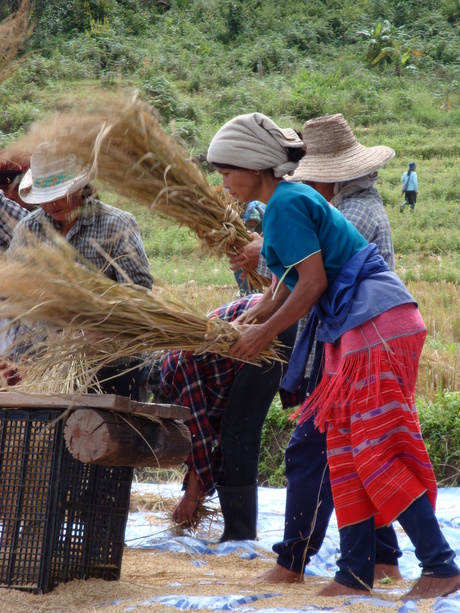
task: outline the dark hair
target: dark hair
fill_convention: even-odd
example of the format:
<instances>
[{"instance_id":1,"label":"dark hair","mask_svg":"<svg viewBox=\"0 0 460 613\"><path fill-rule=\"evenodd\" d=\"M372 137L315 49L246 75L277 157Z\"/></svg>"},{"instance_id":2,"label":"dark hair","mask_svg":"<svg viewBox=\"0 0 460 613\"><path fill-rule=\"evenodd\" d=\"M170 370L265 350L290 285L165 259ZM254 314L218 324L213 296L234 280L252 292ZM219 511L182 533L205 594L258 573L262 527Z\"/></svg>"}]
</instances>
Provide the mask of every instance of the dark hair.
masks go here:
<instances>
[{"instance_id":1,"label":"dark hair","mask_svg":"<svg viewBox=\"0 0 460 613\"><path fill-rule=\"evenodd\" d=\"M91 183L87 183L83 188L81 196L83 200L89 200L96 199L98 198L98 194L96 189Z\"/></svg>"},{"instance_id":2,"label":"dark hair","mask_svg":"<svg viewBox=\"0 0 460 613\"><path fill-rule=\"evenodd\" d=\"M7 169L5 170L0 170L0 185L9 185L15 182L17 183L21 179L24 174L23 170Z\"/></svg>"},{"instance_id":3,"label":"dark hair","mask_svg":"<svg viewBox=\"0 0 460 613\"><path fill-rule=\"evenodd\" d=\"M211 162L212 166L213 167L217 169L222 168L226 168L234 170L247 170L249 169L233 165L228 164L224 164L215 162Z\"/></svg>"},{"instance_id":4,"label":"dark hair","mask_svg":"<svg viewBox=\"0 0 460 613\"><path fill-rule=\"evenodd\" d=\"M305 144L300 148L296 147L296 148L289 147L285 148L285 150L287 154L289 162L293 162L295 163L300 162L301 159L305 156L306 152L306 146Z\"/></svg>"}]
</instances>

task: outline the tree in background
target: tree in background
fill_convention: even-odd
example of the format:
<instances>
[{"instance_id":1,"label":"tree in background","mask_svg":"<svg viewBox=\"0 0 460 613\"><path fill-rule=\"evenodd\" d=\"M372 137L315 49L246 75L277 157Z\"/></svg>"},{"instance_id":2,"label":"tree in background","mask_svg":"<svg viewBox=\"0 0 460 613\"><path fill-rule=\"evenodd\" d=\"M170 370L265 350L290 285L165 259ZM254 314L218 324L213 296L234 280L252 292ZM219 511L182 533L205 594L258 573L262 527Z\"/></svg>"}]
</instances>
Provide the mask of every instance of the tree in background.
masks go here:
<instances>
[{"instance_id":1,"label":"tree in background","mask_svg":"<svg viewBox=\"0 0 460 613\"><path fill-rule=\"evenodd\" d=\"M357 33L365 36L370 39L366 57L371 64L375 65L384 60L394 65L395 69L396 75L400 76L408 61L411 56L424 57L423 53L412 47L417 39L411 38L404 32L402 28L395 28L387 19L382 22L379 22L372 33L365 30Z\"/></svg>"}]
</instances>

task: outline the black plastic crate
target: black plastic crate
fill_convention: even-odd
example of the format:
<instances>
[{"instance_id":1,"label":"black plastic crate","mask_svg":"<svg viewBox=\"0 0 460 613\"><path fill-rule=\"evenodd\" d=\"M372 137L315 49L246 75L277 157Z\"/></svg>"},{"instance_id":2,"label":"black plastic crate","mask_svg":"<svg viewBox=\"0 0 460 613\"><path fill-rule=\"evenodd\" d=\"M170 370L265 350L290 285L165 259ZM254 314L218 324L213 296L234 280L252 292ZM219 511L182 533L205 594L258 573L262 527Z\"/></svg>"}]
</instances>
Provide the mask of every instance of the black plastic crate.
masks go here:
<instances>
[{"instance_id":1,"label":"black plastic crate","mask_svg":"<svg viewBox=\"0 0 460 613\"><path fill-rule=\"evenodd\" d=\"M84 464L74 459L66 449L63 436L64 422L61 411L53 410L1 409L0 417L0 587L10 587L37 593L47 593L59 584L75 579L101 578L108 580L119 580L124 544L124 536L129 507L129 499L133 473L133 469L128 467L110 467Z\"/></svg>"}]
</instances>

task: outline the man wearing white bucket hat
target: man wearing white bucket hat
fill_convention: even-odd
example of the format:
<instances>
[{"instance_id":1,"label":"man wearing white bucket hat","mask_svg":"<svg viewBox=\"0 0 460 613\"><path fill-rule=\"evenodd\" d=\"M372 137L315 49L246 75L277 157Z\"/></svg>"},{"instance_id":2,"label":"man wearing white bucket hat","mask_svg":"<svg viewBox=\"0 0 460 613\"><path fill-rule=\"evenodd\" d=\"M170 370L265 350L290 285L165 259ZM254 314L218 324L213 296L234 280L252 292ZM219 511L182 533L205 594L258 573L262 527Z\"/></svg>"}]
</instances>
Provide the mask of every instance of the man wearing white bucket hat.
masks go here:
<instances>
[{"instance_id":1,"label":"man wearing white bucket hat","mask_svg":"<svg viewBox=\"0 0 460 613\"><path fill-rule=\"evenodd\" d=\"M81 167L75 156L62 157L57 155L51 143L43 143L31 157L30 168L20 183L19 194L26 203L40 206L17 224L8 253L12 258L24 247L29 244L31 236L46 241L50 230L57 230L85 258L108 277L120 283L126 283L128 278L132 283L151 289L153 280L137 222L133 215L106 204L97 199L90 183L91 178L88 169ZM114 362L97 373L99 381L109 377L106 388L102 385L103 391L138 398L139 388L139 372L135 369L131 370L134 360L130 360L130 372L126 372L126 363Z\"/></svg>"}]
</instances>

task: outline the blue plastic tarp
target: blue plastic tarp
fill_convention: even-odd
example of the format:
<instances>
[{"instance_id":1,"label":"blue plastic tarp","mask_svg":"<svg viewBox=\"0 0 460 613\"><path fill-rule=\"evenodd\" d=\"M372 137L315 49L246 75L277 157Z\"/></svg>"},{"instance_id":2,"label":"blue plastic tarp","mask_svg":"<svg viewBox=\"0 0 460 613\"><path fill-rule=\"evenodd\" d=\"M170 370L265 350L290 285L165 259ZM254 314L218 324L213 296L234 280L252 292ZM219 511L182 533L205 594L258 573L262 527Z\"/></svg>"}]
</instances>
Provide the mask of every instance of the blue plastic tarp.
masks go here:
<instances>
[{"instance_id":1,"label":"blue plastic tarp","mask_svg":"<svg viewBox=\"0 0 460 613\"><path fill-rule=\"evenodd\" d=\"M207 563L200 556L212 555L223 556L236 551L244 559L268 556L274 542L282 540L286 489L259 488L259 508L258 541L227 542L216 545L219 529L211 539L209 533L177 536L171 526L170 520L157 511L154 523L147 521L145 512L130 513L126 530L125 541L128 546L174 552L186 552L191 554L192 563L200 565ZM127 605L126 611L142 611L140 607L155 603L181 610L192 610L207 609L219 611L230 611L275 613L295 613L298 609L271 608L268 601L276 593L265 593L259 588L250 596L238 594L223 596L189 596L177 593L154 598L144 604L131 607ZM437 516L445 536L460 558L460 488L442 488L438 492ZM331 519L327 535L321 551L313 557L306 570L307 575L333 577L339 552L339 538L335 513ZM416 580L421 573L412 544L403 531L398 528L398 540L403 553L400 563L401 572L405 580ZM180 495L180 485L138 484L133 486L134 493L159 495L164 497ZM365 597L366 601L382 608L382 613L388 610L397 613L418 613L417 601L407 601L402 605L382 599ZM460 591L448 597L436 599L431 610L437 613L460 613ZM331 613L352 613L353 604L362 598L356 597L334 609L307 605L301 611L327 611ZM251 603L263 599L267 600L267 608L251 608ZM211 500L209 506L218 505L217 500Z\"/></svg>"}]
</instances>

